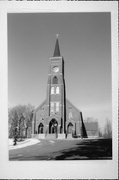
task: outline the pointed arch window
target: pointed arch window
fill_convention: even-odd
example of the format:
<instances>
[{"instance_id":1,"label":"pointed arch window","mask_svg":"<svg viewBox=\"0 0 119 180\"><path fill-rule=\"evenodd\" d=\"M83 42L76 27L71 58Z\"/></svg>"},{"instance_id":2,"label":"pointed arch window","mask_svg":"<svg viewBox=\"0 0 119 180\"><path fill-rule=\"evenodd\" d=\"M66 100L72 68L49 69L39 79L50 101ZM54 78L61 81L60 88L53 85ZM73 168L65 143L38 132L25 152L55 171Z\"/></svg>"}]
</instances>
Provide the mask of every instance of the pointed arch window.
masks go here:
<instances>
[{"instance_id":1,"label":"pointed arch window","mask_svg":"<svg viewBox=\"0 0 119 180\"><path fill-rule=\"evenodd\" d=\"M51 94L54 94L54 89L55 91L54 87L51 87Z\"/></svg>"},{"instance_id":2,"label":"pointed arch window","mask_svg":"<svg viewBox=\"0 0 119 180\"><path fill-rule=\"evenodd\" d=\"M53 78L53 84L58 84L58 79L55 75Z\"/></svg>"},{"instance_id":3,"label":"pointed arch window","mask_svg":"<svg viewBox=\"0 0 119 180\"><path fill-rule=\"evenodd\" d=\"M44 126L41 122L38 127L38 134L43 134L43 132Z\"/></svg>"},{"instance_id":4,"label":"pointed arch window","mask_svg":"<svg viewBox=\"0 0 119 180\"><path fill-rule=\"evenodd\" d=\"M59 87L57 85L56 90L56 94L59 94Z\"/></svg>"},{"instance_id":5,"label":"pointed arch window","mask_svg":"<svg viewBox=\"0 0 119 180\"><path fill-rule=\"evenodd\" d=\"M59 102L56 102L56 112L59 112Z\"/></svg>"},{"instance_id":6,"label":"pointed arch window","mask_svg":"<svg viewBox=\"0 0 119 180\"><path fill-rule=\"evenodd\" d=\"M50 110L51 114L54 114L54 102L51 102L50 106Z\"/></svg>"}]
</instances>

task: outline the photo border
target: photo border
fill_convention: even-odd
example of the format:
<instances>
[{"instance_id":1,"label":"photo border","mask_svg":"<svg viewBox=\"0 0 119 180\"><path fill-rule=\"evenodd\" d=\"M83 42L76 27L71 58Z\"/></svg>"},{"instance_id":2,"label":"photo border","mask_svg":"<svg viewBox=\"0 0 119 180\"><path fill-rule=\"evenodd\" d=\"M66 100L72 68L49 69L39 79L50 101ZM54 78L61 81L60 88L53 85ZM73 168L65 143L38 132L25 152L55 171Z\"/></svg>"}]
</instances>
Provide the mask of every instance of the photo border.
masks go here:
<instances>
[{"instance_id":1,"label":"photo border","mask_svg":"<svg viewBox=\"0 0 119 180\"><path fill-rule=\"evenodd\" d=\"M13 1L11 2L0 2L0 49L1 58L0 61L0 112L1 116L0 121L1 126L0 131L0 178L5 179L25 179L23 178L32 179L54 179L58 178L61 179L72 179L76 178L81 179L118 179L118 2L114 1L99 1L101 2L95 1L81 1L71 2L61 1L43 2L45 1L27 2L28 1L18 2ZM48 12L55 12L53 13L62 12L111 12L111 45L112 67L112 119L113 151L112 160L92 160L60 161L9 161L8 146L8 66L7 43L7 13L45 13Z\"/></svg>"}]
</instances>

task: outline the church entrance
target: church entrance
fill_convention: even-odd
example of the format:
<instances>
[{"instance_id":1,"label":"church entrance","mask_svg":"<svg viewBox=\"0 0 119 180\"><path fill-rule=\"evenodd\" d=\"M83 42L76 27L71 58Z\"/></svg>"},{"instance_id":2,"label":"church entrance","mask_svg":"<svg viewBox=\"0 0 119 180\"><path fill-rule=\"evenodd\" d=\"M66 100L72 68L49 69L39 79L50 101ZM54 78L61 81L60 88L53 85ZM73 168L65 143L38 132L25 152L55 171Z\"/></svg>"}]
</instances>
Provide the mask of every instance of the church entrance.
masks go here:
<instances>
[{"instance_id":1,"label":"church entrance","mask_svg":"<svg viewBox=\"0 0 119 180\"><path fill-rule=\"evenodd\" d=\"M58 129L58 124L56 120L57 119L52 119L49 124L49 134L57 134L57 129L58 131L57 127Z\"/></svg>"},{"instance_id":2,"label":"church entrance","mask_svg":"<svg viewBox=\"0 0 119 180\"><path fill-rule=\"evenodd\" d=\"M38 134L43 134L43 130L44 126L41 122L38 127Z\"/></svg>"},{"instance_id":3,"label":"church entrance","mask_svg":"<svg viewBox=\"0 0 119 180\"><path fill-rule=\"evenodd\" d=\"M70 122L67 127L67 134L72 134L73 132L73 124Z\"/></svg>"}]
</instances>

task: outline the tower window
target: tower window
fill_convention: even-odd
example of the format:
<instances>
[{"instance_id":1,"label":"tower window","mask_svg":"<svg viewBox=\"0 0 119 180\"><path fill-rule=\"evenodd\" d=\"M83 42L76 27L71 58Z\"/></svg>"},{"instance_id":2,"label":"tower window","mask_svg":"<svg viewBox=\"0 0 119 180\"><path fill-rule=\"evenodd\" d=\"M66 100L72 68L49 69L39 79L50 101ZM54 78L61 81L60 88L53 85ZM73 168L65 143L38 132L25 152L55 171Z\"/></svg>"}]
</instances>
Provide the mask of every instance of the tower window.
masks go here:
<instances>
[{"instance_id":1,"label":"tower window","mask_svg":"<svg viewBox=\"0 0 119 180\"><path fill-rule=\"evenodd\" d=\"M54 102L51 102L50 111L52 115L54 112Z\"/></svg>"},{"instance_id":2,"label":"tower window","mask_svg":"<svg viewBox=\"0 0 119 180\"><path fill-rule=\"evenodd\" d=\"M56 112L59 112L59 102L56 102Z\"/></svg>"},{"instance_id":3,"label":"tower window","mask_svg":"<svg viewBox=\"0 0 119 180\"><path fill-rule=\"evenodd\" d=\"M53 84L58 84L58 79L55 75L53 78Z\"/></svg>"},{"instance_id":4,"label":"tower window","mask_svg":"<svg viewBox=\"0 0 119 180\"><path fill-rule=\"evenodd\" d=\"M59 94L59 87L56 87L56 94Z\"/></svg>"},{"instance_id":5,"label":"tower window","mask_svg":"<svg viewBox=\"0 0 119 180\"><path fill-rule=\"evenodd\" d=\"M51 94L54 94L54 87L51 87Z\"/></svg>"}]
</instances>

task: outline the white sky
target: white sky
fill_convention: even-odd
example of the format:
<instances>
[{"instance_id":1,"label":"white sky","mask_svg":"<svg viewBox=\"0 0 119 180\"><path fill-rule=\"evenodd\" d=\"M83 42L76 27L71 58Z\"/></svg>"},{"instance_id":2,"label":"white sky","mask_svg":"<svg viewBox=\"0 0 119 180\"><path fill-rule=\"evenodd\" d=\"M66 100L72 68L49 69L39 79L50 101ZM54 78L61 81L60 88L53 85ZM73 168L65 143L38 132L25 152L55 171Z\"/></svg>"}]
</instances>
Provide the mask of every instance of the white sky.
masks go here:
<instances>
[{"instance_id":1,"label":"white sky","mask_svg":"<svg viewBox=\"0 0 119 180\"><path fill-rule=\"evenodd\" d=\"M104 126L105 120L107 118L111 120L111 30L110 13L49 13L51 14L43 13L37 13L35 14L8 14L8 90L9 106L12 106L20 104L27 104L29 103L37 107L46 97L46 93L48 73L48 69L49 57L52 57L54 51L55 41L55 34L60 33L59 40L61 54L64 58L65 64L65 71L66 93L67 98L79 109L83 112L83 118L92 117L98 119L101 127Z\"/></svg>"}]
</instances>

